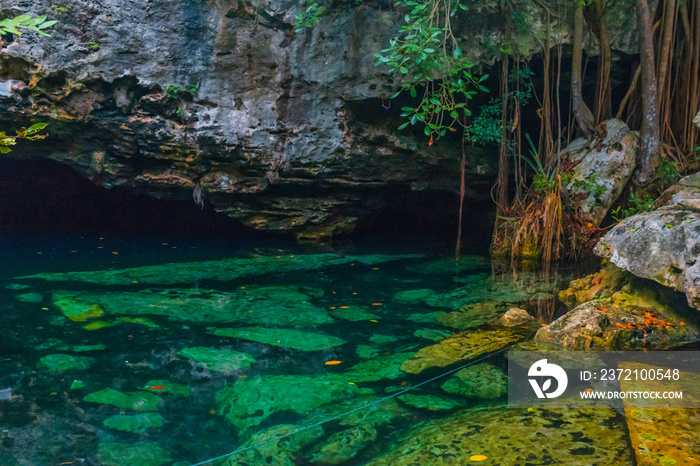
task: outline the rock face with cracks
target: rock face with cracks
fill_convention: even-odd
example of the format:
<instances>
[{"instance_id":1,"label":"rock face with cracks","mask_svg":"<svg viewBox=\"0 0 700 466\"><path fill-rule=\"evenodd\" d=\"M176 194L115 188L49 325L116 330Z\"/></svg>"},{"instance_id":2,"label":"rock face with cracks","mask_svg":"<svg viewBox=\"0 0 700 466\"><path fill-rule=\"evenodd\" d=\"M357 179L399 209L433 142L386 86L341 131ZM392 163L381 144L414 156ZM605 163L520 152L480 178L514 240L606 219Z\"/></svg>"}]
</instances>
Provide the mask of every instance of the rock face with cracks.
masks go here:
<instances>
[{"instance_id":1,"label":"rock face with cracks","mask_svg":"<svg viewBox=\"0 0 700 466\"><path fill-rule=\"evenodd\" d=\"M677 185L664 192L657 202L658 208L654 211L640 213L623 220L602 238L595 248L595 252L621 268L627 270L639 277L651 279L685 293L691 306L700 309L700 172L680 180Z\"/></svg>"},{"instance_id":2,"label":"rock face with cracks","mask_svg":"<svg viewBox=\"0 0 700 466\"><path fill-rule=\"evenodd\" d=\"M68 165L100 186L125 188L161 198L202 199L216 210L258 230L295 232L317 238L352 230L360 219L423 191L458 192L460 152L458 145L429 146L423 135L397 131L400 103L389 99L402 80L383 66L374 67L374 53L386 48L402 23L403 12L375 2L330 2L315 27L295 31L296 15L304 13L307 4L293 0L194 2L187 0L82 0L70 2L71 9L52 8L49 1L6 0L1 8L37 16L46 13L59 21L52 29L50 38L25 33L1 49L0 112L3 127L35 121L49 122L50 138L19 147L13 154L45 157ZM478 64L490 64L497 58L499 47L493 45L496 19L502 14L496 4L487 4L465 16L458 34L469 41L466 57ZM472 200L486 200L495 170L495 158L473 147L467 153L467 196ZM539 53L545 28L544 13L533 7L523 12L532 29L514 34L522 54ZM614 49L629 49L634 23L626 17L610 28ZM421 209L420 203L404 203L403 209ZM424 207L422 214L428 217L438 210ZM567 23L551 27L570 29Z\"/></svg>"}]
</instances>

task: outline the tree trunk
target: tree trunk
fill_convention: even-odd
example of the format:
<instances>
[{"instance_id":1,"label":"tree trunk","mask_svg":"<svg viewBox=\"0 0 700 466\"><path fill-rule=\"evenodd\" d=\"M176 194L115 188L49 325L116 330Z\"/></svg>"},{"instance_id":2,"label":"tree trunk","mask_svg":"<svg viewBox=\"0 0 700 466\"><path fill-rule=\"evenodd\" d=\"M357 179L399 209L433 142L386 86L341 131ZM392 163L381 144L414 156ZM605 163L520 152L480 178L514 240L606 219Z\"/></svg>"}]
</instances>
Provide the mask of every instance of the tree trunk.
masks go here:
<instances>
[{"instance_id":1,"label":"tree trunk","mask_svg":"<svg viewBox=\"0 0 700 466\"><path fill-rule=\"evenodd\" d=\"M581 134L586 137L590 137L594 131L594 118L592 113L583 100L582 95L582 61L583 39L583 30L584 22L583 9L581 3L577 2L574 19L575 24L573 42L573 47L572 79L571 83L572 91L572 108L577 125Z\"/></svg>"},{"instance_id":2,"label":"tree trunk","mask_svg":"<svg viewBox=\"0 0 700 466\"><path fill-rule=\"evenodd\" d=\"M612 51L610 37L604 17L604 13L606 5L605 0L599 0L592 3L594 12L594 20L596 35L599 43L600 53L598 60L598 70L596 87L597 91L595 106L595 122L599 123L610 118L612 114L611 103L611 94L610 79L612 56Z\"/></svg>"},{"instance_id":3,"label":"tree trunk","mask_svg":"<svg viewBox=\"0 0 700 466\"><path fill-rule=\"evenodd\" d=\"M658 98L662 100L665 87L668 65L670 60L671 45L674 32L676 4L675 0L666 0L664 11L664 22L662 30L661 42L661 46L659 54L658 83Z\"/></svg>"},{"instance_id":4,"label":"tree trunk","mask_svg":"<svg viewBox=\"0 0 700 466\"><path fill-rule=\"evenodd\" d=\"M642 125L640 136L640 145L638 157L638 170L635 182L638 186L644 185L652 179L659 157L660 134L659 117L659 112L657 100L657 86L655 68L655 60L653 40L653 32L648 8L647 0L637 0L636 8L638 28L641 75Z\"/></svg>"}]
</instances>

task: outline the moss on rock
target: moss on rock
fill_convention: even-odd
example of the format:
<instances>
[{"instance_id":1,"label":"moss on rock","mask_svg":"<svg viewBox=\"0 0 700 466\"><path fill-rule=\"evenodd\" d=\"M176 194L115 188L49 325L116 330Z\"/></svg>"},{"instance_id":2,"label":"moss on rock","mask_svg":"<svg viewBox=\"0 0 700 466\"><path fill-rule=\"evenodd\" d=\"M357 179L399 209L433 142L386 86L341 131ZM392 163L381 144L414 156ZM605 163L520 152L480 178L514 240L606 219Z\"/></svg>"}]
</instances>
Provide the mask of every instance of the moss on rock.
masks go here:
<instances>
[{"instance_id":1,"label":"moss on rock","mask_svg":"<svg viewBox=\"0 0 700 466\"><path fill-rule=\"evenodd\" d=\"M160 415L156 413L142 413L144 414L132 415L118 415L112 416L104 420L103 424L107 427L117 430L138 433L142 433L151 428L155 428L162 427L167 421Z\"/></svg>"},{"instance_id":2,"label":"moss on rock","mask_svg":"<svg viewBox=\"0 0 700 466\"><path fill-rule=\"evenodd\" d=\"M461 370L455 373L453 377L442 385L441 387L445 392L470 398L493 399L501 397L507 393L508 380L506 375L498 368L490 364L482 363Z\"/></svg>"}]
</instances>

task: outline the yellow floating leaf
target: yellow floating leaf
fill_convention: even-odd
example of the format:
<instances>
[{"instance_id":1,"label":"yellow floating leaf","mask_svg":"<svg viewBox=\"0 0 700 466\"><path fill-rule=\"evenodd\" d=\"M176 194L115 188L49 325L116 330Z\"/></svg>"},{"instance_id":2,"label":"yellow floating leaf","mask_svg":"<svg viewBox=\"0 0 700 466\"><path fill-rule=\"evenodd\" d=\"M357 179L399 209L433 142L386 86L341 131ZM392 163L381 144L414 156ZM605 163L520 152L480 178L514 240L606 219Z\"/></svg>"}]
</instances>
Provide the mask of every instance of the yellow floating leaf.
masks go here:
<instances>
[{"instance_id":1,"label":"yellow floating leaf","mask_svg":"<svg viewBox=\"0 0 700 466\"><path fill-rule=\"evenodd\" d=\"M469 459L472 461L482 461L487 459L487 456L483 455L472 455Z\"/></svg>"},{"instance_id":2,"label":"yellow floating leaf","mask_svg":"<svg viewBox=\"0 0 700 466\"><path fill-rule=\"evenodd\" d=\"M325 362L325 365L335 365L343 363L341 362L343 361L332 360L330 361Z\"/></svg>"}]
</instances>

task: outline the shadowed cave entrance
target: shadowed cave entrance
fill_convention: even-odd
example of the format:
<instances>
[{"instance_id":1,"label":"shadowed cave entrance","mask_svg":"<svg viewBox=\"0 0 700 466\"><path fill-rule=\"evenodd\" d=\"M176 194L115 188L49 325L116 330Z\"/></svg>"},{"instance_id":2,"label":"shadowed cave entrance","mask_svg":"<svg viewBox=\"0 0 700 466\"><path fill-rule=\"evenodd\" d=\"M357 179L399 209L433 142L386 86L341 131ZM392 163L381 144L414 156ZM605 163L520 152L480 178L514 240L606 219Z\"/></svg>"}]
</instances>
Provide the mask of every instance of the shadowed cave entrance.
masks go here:
<instances>
[{"instance_id":1,"label":"shadowed cave entrance","mask_svg":"<svg viewBox=\"0 0 700 466\"><path fill-rule=\"evenodd\" d=\"M122 188L107 189L93 184L66 165L45 159L18 160L6 159L0 162L0 235L6 237L44 236L105 235L124 237L148 237L232 240L241 239L291 239L290 235L273 234L250 229L239 222L213 210L209 203L203 209L191 200L158 199ZM390 242L445 251L453 249L457 230L459 198L455 193L437 190L413 191L404 186L394 186L367 194L367 215L360 220L354 233L337 239L341 242ZM472 200L466 199L463 223L463 250L468 253L482 253L487 251L492 227L493 204L488 200Z\"/></svg>"}]
</instances>

